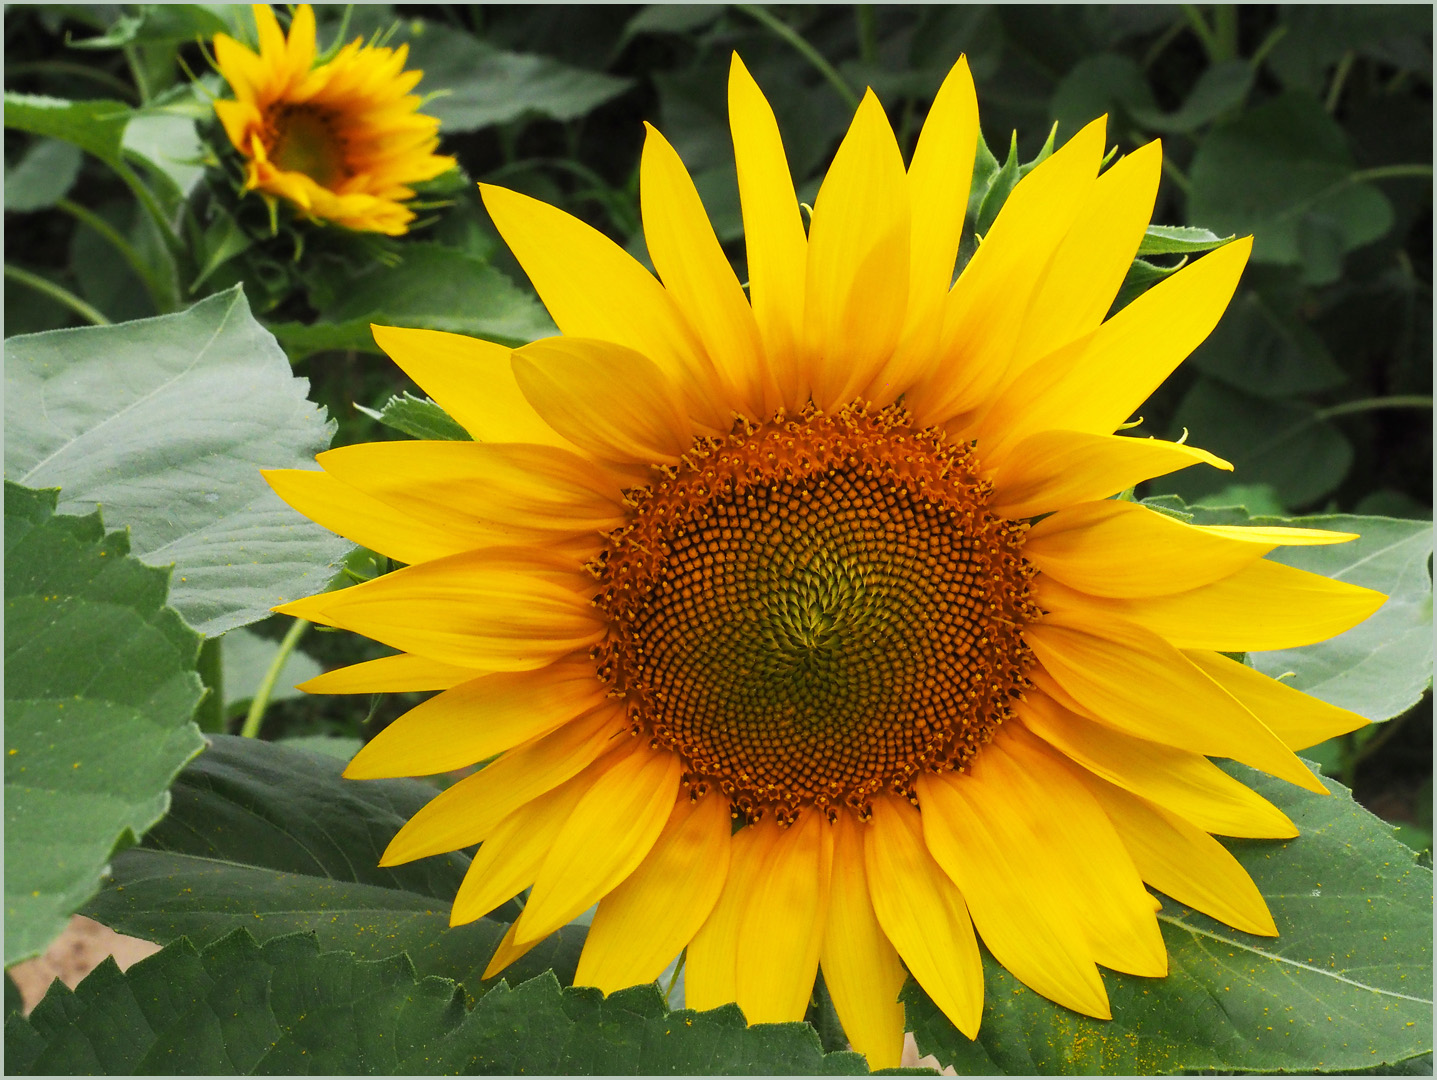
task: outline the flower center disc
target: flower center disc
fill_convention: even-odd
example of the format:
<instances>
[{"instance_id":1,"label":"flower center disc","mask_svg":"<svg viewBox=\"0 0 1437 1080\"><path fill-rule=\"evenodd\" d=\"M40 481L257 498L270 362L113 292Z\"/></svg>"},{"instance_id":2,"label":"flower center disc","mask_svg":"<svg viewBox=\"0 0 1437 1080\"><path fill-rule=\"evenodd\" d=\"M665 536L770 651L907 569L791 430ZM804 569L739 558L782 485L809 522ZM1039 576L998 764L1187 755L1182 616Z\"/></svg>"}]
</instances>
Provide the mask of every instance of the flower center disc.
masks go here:
<instances>
[{"instance_id":1,"label":"flower center disc","mask_svg":"<svg viewBox=\"0 0 1437 1080\"><path fill-rule=\"evenodd\" d=\"M611 624L608 638L594 651L601 676L626 698L635 729L683 758L686 782L699 794L715 785L751 821L769 812L788 822L807 804L831 813L842 804L866 816L870 796L884 788L910 795L918 771L960 768L1007 716L1030 659L1019 630L1039 613L1027 594L1034 570L1019 554L1026 526L997 517L984 508L992 486L978 477L969 447L951 445L938 430L915 431L898 405L875 411L857 403L828 416L811 409L757 426L741 420L727 439L699 440L680 465L651 487L631 491L631 523L613 533L596 567L603 590L595 601Z\"/></svg>"},{"instance_id":2,"label":"flower center disc","mask_svg":"<svg viewBox=\"0 0 1437 1080\"><path fill-rule=\"evenodd\" d=\"M271 109L267 117L268 127L273 134L268 152L272 161L285 171L303 173L325 188L349 178L349 171L345 154L345 141L337 132L337 119L331 111L310 105L286 105Z\"/></svg>"}]
</instances>

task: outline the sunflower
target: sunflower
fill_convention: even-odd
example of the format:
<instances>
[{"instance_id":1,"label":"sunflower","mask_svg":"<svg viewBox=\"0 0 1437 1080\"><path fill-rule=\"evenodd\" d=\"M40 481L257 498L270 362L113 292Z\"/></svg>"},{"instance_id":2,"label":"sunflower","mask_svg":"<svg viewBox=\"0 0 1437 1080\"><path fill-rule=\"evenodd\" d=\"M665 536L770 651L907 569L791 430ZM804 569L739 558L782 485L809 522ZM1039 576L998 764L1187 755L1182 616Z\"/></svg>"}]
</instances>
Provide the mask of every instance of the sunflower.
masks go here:
<instances>
[{"instance_id":1,"label":"sunflower","mask_svg":"<svg viewBox=\"0 0 1437 1080\"><path fill-rule=\"evenodd\" d=\"M1099 967L1158 978L1168 967L1149 886L1254 935L1278 932L1254 883L1212 834L1268 839L1297 835L1285 814L1207 760L1230 757L1317 793L1324 788L1291 751L1366 723L1223 655L1324 640L1366 618L1384 597L1263 559L1276 545L1337 543L1351 535L1283 528L1196 527L1112 495L1139 481L1193 465L1232 467L1195 447L1113 433L1219 320L1250 252L1245 238L1206 255L1105 320L1151 215L1161 164L1156 142L1101 168L1105 122L1091 123L1021 181L951 289L978 130L974 84L961 58L941 86L908 167L873 92L864 96L804 225L772 109L735 56L728 103L747 238L748 291L732 271L676 151L650 127L641 162L641 211L656 278L609 239L564 212L500 187L482 188L488 210L564 335L515 349L446 333L375 326L378 344L478 440L354 445L319 455L321 470L269 472L275 490L309 517L408 566L382 578L276 609L375 638L401 651L306 683L311 692L441 691L382 731L347 766L355 778L439 773L494 759L429 802L391 841L385 865L481 844L453 905L452 922L472 921L532 887L485 975L493 974L597 902L575 980L608 991L653 980L684 949L687 1005L703 1010L736 1000L751 1022L801 1019L820 969L850 1041L875 1067L896 1065L905 1028L898 990L910 973L963 1033L977 1034L984 991L977 940L1032 990L1091 1017L1111 1015Z\"/></svg>"},{"instance_id":2,"label":"sunflower","mask_svg":"<svg viewBox=\"0 0 1437 1080\"><path fill-rule=\"evenodd\" d=\"M234 100L215 101L215 111L233 145L245 159L246 189L290 201L303 215L358 230L401 235L415 215L401 203L415 194L409 185L435 177L455 165L454 158L436 155L438 119L418 113L420 98L409 94L422 77L422 71L404 71L408 45L394 49L364 45L360 38L343 47L330 60L316 65L315 18L310 4L299 5L286 38L268 4L252 5L261 47L258 55L223 33L214 37L215 65L235 94Z\"/></svg>"}]
</instances>

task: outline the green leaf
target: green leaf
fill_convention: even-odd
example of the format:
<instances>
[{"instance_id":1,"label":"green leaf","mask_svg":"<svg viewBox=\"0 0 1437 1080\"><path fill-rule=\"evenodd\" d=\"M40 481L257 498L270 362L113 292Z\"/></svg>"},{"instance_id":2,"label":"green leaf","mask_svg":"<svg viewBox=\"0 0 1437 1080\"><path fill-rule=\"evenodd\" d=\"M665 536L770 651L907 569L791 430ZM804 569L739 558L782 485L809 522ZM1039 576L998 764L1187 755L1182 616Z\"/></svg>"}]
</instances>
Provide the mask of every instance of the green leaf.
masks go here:
<instances>
[{"instance_id":1,"label":"green leaf","mask_svg":"<svg viewBox=\"0 0 1437 1080\"><path fill-rule=\"evenodd\" d=\"M1290 841L1227 841L1264 896L1281 933L1275 940L1239 933L1165 897L1158 917L1169 954L1170 974L1157 980L1104 972L1114 1019L1104 1022L1077 1015L1031 992L984 953L985 1007L977 1041L1000 1069L1008 1073L1169 1073L1201 1070L1341 1072L1406 1061L1432 1050L1432 875L1393 837L1391 828L1353 802L1344 787L1327 780L1331 797L1315 795L1234 764L1227 771L1285 810L1303 834ZM968 1061L973 1049L912 982L903 995L921 1053L934 1053L943 1063Z\"/></svg>"},{"instance_id":2,"label":"green leaf","mask_svg":"<svg viewBox=\"0 0 1437 1080\"><path fill-rule=\"evenodd\" d=\"M1221 237L1206 229L1194 227L1149 225L1137 251L1138 256L1160 254L1193 254L1209 251L1223 246L1234 239L1233 235Z\"/></svg>"},{"instance_id":3,"label":"green leaf","mask_svg":"<svg viewBox=\"0 0 1437 1080\"><path fill-rule=\"evenodd\" d=\"M244 712L263 679L279 648L279 643L242 628L237 628L226 633L220 638L222 653L227 716L233 716ZM270 702L303 697L302 693L295 689L295 685L321 674L322 668L317 662L302 652L292 651L282 667L269 697Z\"/></svg>"},{"instance_id":4,"label":"green leaf","mask_svg":"<svg viewBox=\"0 0 1437 1080\"><path fill-rule=\"evenodd\" d=\"M1352 155L1344 131L1313 97L1291 92L1241 114L1236 120L1215 129L1200 143L1190 173L1192 187L1187 214L1222 233L1254 234L1253 262L1300 266L1307 284L1327 284L1339 278L1343 254L1383 236L1393 225L1393 210L1385 195L1372 185L1355 180Z\"/></svg>"},{"instance_id":5,"label":"green leaf","mask_svg":"<svg viewBox=\"0 0 1437 1080\"><path fill-rule=\"evenodd\" d=\"M130 526L135 554L151 565L175 564L170 602L193 627L211 636L267 616L272 605L321 590L348 545L290 509L270 491L259 469L302 466L327 445L332 428L317 407L305 400L306 380L296 378L272 337L250 316L243 293L237 286L176 314L118 325L63 330L9 339L6 344L5 474L23 484L59 486L63 512L83 512L102 503L110 524Z\"/></svg>"},{"instance_id":6,"label":"green leaf","mask_svg":"<svg viewBox=\"0 0 1437 1080\"><path fill-rule=\"evenodd\" d=\"M1007 198L1021 177L1021 169L1018 158L1016 130L1012 136L1007 156L1001 167L990 175L988 182L979 199L973 230L978 236L986 236Z\"/></svg>"},{"instance_id":7,"label":"green leaf","mask_svg":"<svg viewBox=\"0 0 1437 1080\"><path fill-rule=\"evenodd\" d=\"M382 409L377 411L358 406L361 411L388 426L417 439L471 441L471 436L437 404L428 398L418 398L406 392L401 396L392 396Z\"/></svg>"},{"instance_id":8,"label":"green leaf","mask_svg":"<svg viewBox=\"0 0 1437 1080\"><path fill-rule=\"evenodd\" d=\"M231 736L213 736L211 747L179 777L172 789L171 814L136 848L116 856L107 886L85 909L87 915L124 933L166 943L183 936L204 946L242 925L262 941L297 931L313 931L324 949L340 949L374 961L405 950L423 975L440 974L480 988L482 972L517 910L501 907L492 917L450 928L447 912L470 861L459 852L388 868L377 865L385 846L402 825L439 792L434 786L414 780L354 781L341 779L344 762L332 755ZM510 979L527 978L551 968L571 980L585 931L571 926L544 942L505 973Z\"/></svg>"},{"instance_id":9,"label":"green leaf","mask_svg":"<svg viewBox=\"0 0 1437 1080\"><path fill-rule=\"evenodd\" d=\"M1433 655L1432 622L1432 583L1428 565L1434 547L1431 522L1356 515L1325 515L1295 518L1252 516L1241 510L1190 507L1196 524L1251 524L1316 528L1360 534L1357 540L1335 545L1277 548L1268 559L1388 594L1389 600L1365 622L1329 640L1298 649L1251 653L1252 666L1274 677L1293 672L1289 685L1379 722L1405 713L1432 685Z\"/></svg>"},{"instance_id":10,"label":"green leaf","mask_svg":"<svg viewBox=\"0 0 1437 1080\"><path fill-rule=\"evenodd\" d=\"M1166 133L1190 133L1242 105L1252 87L1255 75L1252 65L1245 60L1236 59L1218 63L1204 70L1180 108L1170 113L1163 113L1151 104L1132 106L1131 116L1136 123L1150 130Z\"/></svg>"},{"instance_id":11,"label":"green leaf","mask_svg":"<svg viewBox=\"0 0 1437 1080\"><path fill-rule=\"evenodd\" d=\"M211 38L217 33L233 33L233 21L227 21L211 7L235 7L233 5L159 4L136 5L139 14L121 16L103 36L67 41L69 47L79 49L114 49L132 43L153 44L176 43L192 43L196 37Z\"/></svg>"},{"instance_id":12,"label":"green leaf","mask_svg":"<svg viewBox=\"0 0 1437 1080\"><path fill-rule=\"evenodd\" d=\"M1170 266L1159 266L1141 258L1135 258L1128 271L1110 310L1109 317L1126 306L1149 289L1187 264L1187 258L1183 257L1179 262Z\"/></svg>"},{"instance_id":13,"label":"green leaf","mask_svg":"<svg viewBox=\"0 0 1437 1080\"><path fill-rule=\"evenodd\" d=\"M1076 132L1093 119L1103 114L1117 112L1123 115L1131 115L1135 109L1156 112L1155 101L1139 64L1131 58L1113 53L1099 53L1079 60L1060 81L1050 101L1048 115L1065 131Z\"/></svg>"},{"instance_id":14,"label":"green leaf","mask_svg":"<svg viewBox=\"0 0 1437 1080\"><path fill-rule=\"evenodd\" d=\"M55 494L5 483L5 904L5 966L42 952L83 902L93 895L112 852L142 834L166 813L170 780L204 743L190 718L203 692L195 668L200 640L165 603L168 574L129 557L125 533L105 534L99 515L55 516Z\"/></svg>"},{"instance_id":15,"label":"green leaf","mask_svg":"<svg viewBox=\"0 0 1437 1080\"><path fill-rule=\"evenodd\" d=\"M131 109L122 102L107 100L76 101L40 96L13 93L8 91L4 95L4 126L59 139L77 146L106 162L113 164L121 162L121 143L126 125L133 114Z\"/></svg>"},{"instance_id":16,"label":"green leaf","mask_svg":"<svg viewBox=\"0 0 1437 1080\"><path fill-rule=\"evenodd\" d=\"M425 71L424 90L442 86L446 92L425 103L424 112L439 117L445 133L472 131L534 115L561 121L577 119L632 87L633 80L573 67L549 57L514 53L495 48L453 27L420 22L409 34L411 65Z\"/></svg>"},{"instance_id":17,"label":"green leaf","mask_svg":"<svg viewBox=\"0 0 1437 1080\"><path fill-rule=\"evenodd\" d=\"M82 158L79 149L72 144L53 138L36 139L14 169L6 167L4 179L4 207L6 211L27 212L52 207L71 190L79 174Z\"/></svg>"},{"instance_id":18,"label":"green leaf","mask_svg":"<svg viewBox=\"0 0 1437 1080\"><path fill-rule=\"evenodd\" d=\"M203 1073L440 1074L457 1072L491 1074L864 1074L863 1057L850 1052L823 1054L814 1030L806 1024L768 1024L747 1028L735 1005L707 1012L667 1012L656 987L626 989L604 999L595 989L561 988L550 974L519 985L495 987L466 1012L461 989L445 979L418 978L403 957L373 963L319 950L312 938L296 935L258 945L242 930L200 951L180 941L122 973L109 961L72 992L58 984L27 1019L12 1015L6 1025L7 1069L13 1073L133 1073L182 1071Z\"/></svg>"},{"instance_id":19,"label":"green leaf","mask_svg":"<svg viewBox=\"0 0 1437 1080\"><path fill-rule=\"evenodd\" d=\"M322 307L320 321L312 325L285 322L271 328L295 358L326 349L354 349L379 354L369 328L371 323L446 331L476 336L509 344L521 344L558 333L533 294L520 290L502 273L480 259L454 249L432 244L409 244L404 249L404 263L394 267L377 266L365 275L345 280L343 293Z\"/></svg>"},{"instance_id":20,"label":"green leaf","mask_svg":"<svg viewBox=\"0 0 1437 1080\"><path fill-rule=\"evenodd\" d=\"M1187 428L1192 443L1233 463L1236 473L1190 469L1150 482L1156 490L1174 492L1191 501L1227 486L1233 476L1248 484L1269 484L1287 506L1304 507L1334 492L1347 475L1353 460L1353 447L1338 426L1320 416L1315 407L1301 402L1264 400L1208 377L1200 377L1180 403L1169 434L1176 439Z\"/></svg>"}]
</instances>

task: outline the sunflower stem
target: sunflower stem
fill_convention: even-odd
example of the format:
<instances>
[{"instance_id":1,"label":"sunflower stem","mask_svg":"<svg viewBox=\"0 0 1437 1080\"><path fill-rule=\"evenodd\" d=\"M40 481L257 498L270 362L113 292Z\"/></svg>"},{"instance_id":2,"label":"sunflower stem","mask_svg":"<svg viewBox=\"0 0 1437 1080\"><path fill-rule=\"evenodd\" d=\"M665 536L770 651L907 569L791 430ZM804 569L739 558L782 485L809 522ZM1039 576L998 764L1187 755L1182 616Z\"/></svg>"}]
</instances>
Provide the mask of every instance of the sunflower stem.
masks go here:
<instances>
[{"instance_id":1,"label":"sunflower stem","mask_svg":"<svg viewBox=\"0 0 1437 1080\"><path fill-rule=\"evenodd\" d=\"M61 286L39 275L26 271L7 263L4 267L4 277L26 286L59 302L89 322L93 325L110 325L111 321L105 315L89 304Z\"/></svg>"},{"instance_id":2,"label":"sunflower stem","mask_svg":"<svg viewBox=\"0 0 1437 1080\"><path fill-rule=\"evenodd\" d=\"M1335 112L1340 101L1342 92L1346 81L1355 61L1355 51L1350 49L1344 53L1339 61L1336 69L1324 103L1325 110L1330 114Z\"/></svg>"},{"instance_id":3,"label":"sunflower stem","mask_svg":"<svg viewBox=\"0 0 1437 1080\"><path fill-rule=\"evenodd\" d=\"M224 733L226 719L222 651L220 637L206 637L201 645L196 668L206 692L197 708L194 719L203 732Z\"/></svg>"},{"instance_id":4,"label":"sunflower stem","mask_svg":"<svg viewBox=\"0 0 1437 1080\"><path fill-rule=\"evenodd\" d=\"M240 732L241 737L257 738L276 682L282 669L310 624L308 620L296 619L285 635L262 680L256 689Z\"/></svg>"},{"instance_id":5,"label":"sunflower stem","mask_svg":"<svg viewBox=\"0 0 1437 1080\"><path fill-rule=\"evenodd\" d=\"M1433 178L1433 166L1429 164L1412 164L1398 164L1374 167L1356 171L1350 175L1349 181L1354 183L1385 179L1402 178Z\"/></svg>"},{"instance_id":6,"label":"sunflower stem","mask_svg":"<svg viewBox=\"0 0 1437 1080\"><path fill-rule=\"evenodd\" d=\"M173 310L169 305L170 297L167 290L161 287L156 281L147 262L127 239L106 220L87 208L63 197L56 202L56 206L90 228L109 243L135 271L140 278L158 313L165 314Z\"/></svg>"},{"instance_id":7,"label":"sunflower stem","mask_svg":"<svg viewBox=\"0 0 1437 1080\"><path fill-rule=\"evenodd\" d=\"M1336 416L1392 408L1419 408L1432 409L1434 399L1429 395L1392 395L1394 396L1368 398L1344 403L1317 410L1315 418L1325 420Z\"/></svg>"},{"instance_id":8,"label":"sunflower stem","mask_svg":"<svg viewBox=\"0 0 1437 1080\"><path fill-rule=\"evenodd\" d=\"M860 58L865 65L874 65L877 61L877 42L875 9L872 4L857 4L855 10Z\"/></svg>"},{"instance_id":9,"label":"sunflower stem","mask_svg":"<svg viewBox=\"0 0 1437 1080\"><path fill-rule=\"evenodd\" d=\"M859 98L843 78L813 46L796 31L774 15L767 8L754 4L739 4L736 8L764 26L795 49L833 86L850 108L856 110L859 104Z\"/></svg>"}]
</instances>

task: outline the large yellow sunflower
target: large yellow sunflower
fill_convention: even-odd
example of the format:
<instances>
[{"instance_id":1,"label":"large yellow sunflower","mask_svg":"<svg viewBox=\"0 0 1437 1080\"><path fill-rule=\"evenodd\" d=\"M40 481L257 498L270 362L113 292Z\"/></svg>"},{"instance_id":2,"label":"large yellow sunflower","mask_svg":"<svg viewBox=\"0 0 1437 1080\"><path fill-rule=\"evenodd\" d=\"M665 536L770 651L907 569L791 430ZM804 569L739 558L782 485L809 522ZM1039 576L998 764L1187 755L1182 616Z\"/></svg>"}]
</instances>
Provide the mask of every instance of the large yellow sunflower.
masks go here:
<instances>
[{"instance_id":1,"label":"large yellow sunflower","mask_svg":"<svg viewBox=\"0 0 1437 1080\"><path fill-rule=\"evenodd\" d=\"M290 201L303 215L358 230L401 235L415 215L401 203L415 194L409 185L435 177L455 165L453 158L433 153L438 144L438 119L417 112L421 98L409 94L422 77L422 71L404 71L408 45L394 49L364 45L360 38L343 47L333 58L316 66L315 18L310 4L299 5L286 38L268 4L252 5L261 45L258 55L223 33L213 39L216 66L235 94L235 99L215 101L215 110L232 143L246 160L246 188Z\"/></svg>"},{"instance_id":2,"label":"large yellow sunflower","mask_svg":"<svg viewBox=\"0 0 1437 1080\"><path fill-rule=\"evenodd\" d=\"M1112 434L1217 323L1249 255L1243 239L1205 256L1103 321L1149 221L1160 172L1155 143L1102 171L1104 122L1092 123L1023 179L951 289L978 130L974 87L961 58L941 88L907 169L879 101L866 94L804 225L772 110L736 57L728 98L747 239L748 294L723 254L679 156L650 128L640 169L643 223L657 279L606 237L559 210L497 186L482 189L487 208L564 334L516 350L451 334L375 326L378 343L478 440L357 445L320 454L322 470L268 473L277 492L311 518L410 566L368 583L277 609L371 636L403 652L313 679L314 692L443 690L380 733L348 766L350 778L434 774L499 756L437 797L400 830L383 857L386 865L482 843L452 908L458 924L533 888L489 968L491 975L598 901L576 980L608 991L653 979L685 948L687 1005L703 1010L736 1000L751 1022L801 1019L820 965L848 1037L876 1068L897 1063L905 1024L898 994L907 969L962 1032L977 1033L983 996L977 939L1034 991L1090 1016L1110 1015L1099 966L1156 978L1167 970L1151 887L1252 934L1278 933L1255 885L1212 834L1280 838L1297 832L1283 813L1207 760L1230 757L1316 792L1323 787L1291 752L1366 722L1261 675L1223 653L1292 647L1329 637L1368 616L1384 597L1263 559L1276 545L1340 542L1346 535L1276 528L1193 527L1112 495L1139 481L1196 464L1231 467L1193 446Z\"/></svg>"}]
</instances>

